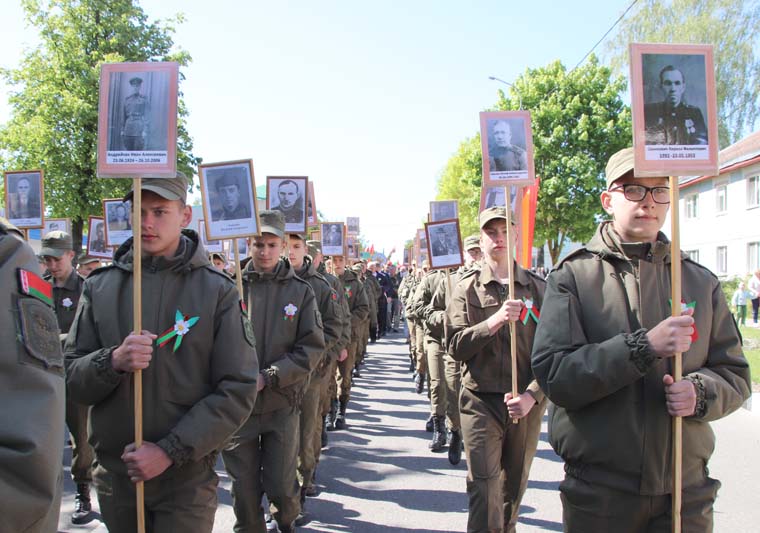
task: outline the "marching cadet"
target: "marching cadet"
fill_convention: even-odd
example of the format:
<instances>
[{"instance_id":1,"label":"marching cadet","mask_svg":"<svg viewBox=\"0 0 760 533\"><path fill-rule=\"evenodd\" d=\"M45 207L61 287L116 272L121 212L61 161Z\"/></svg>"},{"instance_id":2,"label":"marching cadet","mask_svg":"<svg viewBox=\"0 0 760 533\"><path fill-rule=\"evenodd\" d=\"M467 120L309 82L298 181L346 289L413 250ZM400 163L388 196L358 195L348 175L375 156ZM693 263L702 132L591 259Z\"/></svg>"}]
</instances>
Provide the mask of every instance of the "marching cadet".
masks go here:
<instances>
[{"instance_id":1,"label":"marching cadet","mask_svg":"<svg viewBox=\"0 0 760 533\"><path fill-rule=\"evenodd\" d=\"M311 373L308 386L303 398L300 416L300 437L297 470L300 487L301 515L296 522L298 526L305 518L303 511L305 497L317 495L314 483L317 459L321 451L321 433L322 419L320 415L320 395L326 379L326 371L331 365L336 355L333 349L342 336L344 324L338 296L324 277L318 273L311 259L307 254L306 243L300 234L290 234L288 251L289 259L296 275L310 285L315 294L317 306L322 318L324 333L325 348L317 365Z\"/></svg>"},{"instance_id":2,"label":"marching cadet","mask_svg":"<svg viewBox=\"0 0 760 533\"><path fill-rule=\"evenodd\" d=\"M65 387L63 358L55 314L51 308L53 301L52 289L39 275L37 259L31 247L23 240L21 232L0 217L0 317L0 397L3 407L0 417L0 514L3 532L52 533L57 532L63 482L61 465L63 459Z\"/></svg>"},{"instance_id":3,"label":"marching cadet","mask_svg":"<svg viewBox=\"0 0 760 533\"><path fill-rule=\"evenodd\" d=\"M191 221L192 211L186 204L188 181L180 172L175 178L143 179L141 220L142 238L142 320L145 330L133 332L133 242L130 238L115 252L113 264L95 271L87 278L65 348L68 389L74 401L92 406L90 413L91 438L98 459L93 472L101 513L110 533L136 532L135 483L144 480L146 531L161 533L168 531L211 532L217 503L216 491L218 480L213 466L218 452L249 415L255 399L258 368L251 327L243 315L234 282L211 266L196 232L182 229ZM132 373L142 369L144 443L136 449L134 441Z\"/></svg>"},{"instance_id":4,"label":"marching cadet","mask_svg":"<svg viewBox=\"0 0 760 533\"><path fill-rule=\"evenodd\" d=\"M360 377L359 366L363 363L367 348L368 342L375 343L377 339L378 322L377 315L377 296L380 289L379 284L372 274L367 272L367 263L361 261L353 265L352 269L356 274L364 286L366 296L369 306L369 310L367 318L365 319L366 327L364 327L362 341L357 351L356 358L354 365L353 377Z\"/></svg>"},{"instance_id":5,"label":"marching cadet","mask_svg":"<svg viewBox=\"0 0 760 533\"><path fill-rule=\"evenodd\" d=\"M325 347L322 322L313 290L307 282L297 277L288 259L281 257L286 243L284 215L279 211L265 210L260 213L261 235L253 238L251 244L251 259L242 273L257 347L259 372L257 388L259 392L251 415L236 434L232 445L221 454L232 481L233 506L236 518L234 532L264 532L266 528L261 501L264 491L269 499L271 512L282 533L294 531L294 523L300 511L300 493L296 475L299 443L298 437L301 404L307 388L309 375L319 362Z\"/></svg>"},{"instance_id":6,"label":"marching cadet","mask_svg":"<svg viewBox=\"0 0 760 533\"><path fill-rule=\"evenodd\" d=\"M40 255L43 259L48 272L44 279L52 284L54 308L63 340L73 323L85 279L74 269L73 262L75 256L71 235L62 231L51 231L42 238ZM67 395L66 408L66 423L70 431L72 447L71 476L76 486L75 507L71 518L72 524L84 524L91 520L90 484L92 480L92 465L94 458L94 452L88 441L88 406L74 402Z\"/></svg>"},{"instance_id":7,"label":"marching cadet","mask_svg":"<svg viewBox=\"0 0 760 533\"><path fill-rule=\"evenodd\" d=\"M468 270L474 268L479 268L479 262L482 258L479 235L472 235L465 238L463 243L464 251L464 266L459 268L451 277L450 282L445 276L441 276L430 303L430 311L427 316L426 321L427 326L433 335L440 337L442 347L448 346L444 325L445 311L451 296L449 282L452 290ZM453 465L457 465L461 461L462 445L461 429L459 409L459 393L461 386L461 363L453 359L449 353L444 350L443 358L444 362L444 373L446 389L446 422L450 432L448 455L449 462Z\"/></svg>"},{"instance_id":8,"label":"marching cadet","mask_svg":"<svg viewBox=\"0 0 760 533\"><path fill-rule=\"evenodd\" d=\"M429 386L433 434L429 447L431 451L436 452L442 450L446 442L445 414L447 409L446 402L446 388L443 355L444 350L441 343L441 335L433 333L427 324L427 320L432 310L430 306L434 291L441 279L446 279L445 272L440 270L431 270L425 274L415 290L412 306L413 313L419 320L418 326L422 329L424 337L423 348L427 362L426 366L429 373L430 381Z\"/></svg>"},{"instance_id":9,"label":"marching cadet","mask_svg":"<svg viewBox=\"0 0 760 533\"><path fill-rule=\"evenodd\" d=\"M410 363L409 371L414 373L416 366L417 355L416 352L416 339L415 322L409 315L409 307L411 298L414 294L417 282L416 268L416 264L413 262L409 273L402 281L399 291L399 298L404 308L404 313L407 324L407 341L409 345Z\"/></svg>"},{"instance_id":10,"label":"marching cadet","mask_svg":"<svg viewBox=\"0 0 760 533\"><path fill-rule=\"evenodd\" d=\"M683 254L681 278L683 302L681 316L671 317L670 241L660 232L669 208L670 194L667 177L633 178L634 152L629 147L611 156L606 169L606 189L601 195L602 206L613 220L602 222L587 245L565 258L550 275L532 357L536 378L552 402L549 436L552 446L565 461L565 477L560 486L565 531L670 531L672 482L671 425L673 416L683 416L682 513L682 531L713 531L713 505L720 483L709 477L707 465L716 441L709 423L737 410L750 394L750 372L742 351L742 342L716 276ZM683 354L683 379L674 382L670 359L677 351Z\"/></svg>"},{"instance_id":11,"label":"marching cadet","mask_svg":"<svg viewBox=\"0 0 760 533\"><path fill-rule=\"evenodd\" d=\"M338 362L336 375L337 383L337 398L333 397L329 417L333 422L332 426L338 430L346 428L346 409L349 401L352 381L352 373L357 352L366 329L365 324L368 318L369 306L364 286L354 272L346 267L346 261L344 256L334 255L331 259L335 274L340 280L343 286L344 296L347 300L351 318L351 340L346 359Z\"/></svg>"},{"instance_id":12,"label":"marching cadet","mask_svg":"<svg viewBox=\"0 0 760 533\"><path fill-rule=\"evenodd\" d=\"M506 211L504 207L492 207L480 213L480 239L484 257L480 268L467 271L454 289L446 311L446 330L449 337L449 352L454 359L462 362L462 386L460 394L460 416L468 467L467 484L469 499L468 532L503 531L514 532L520 503L526 487L530 468L537 446L546 400L533 376L530 366L530 355L545 286L544 280L514 263L514 299L507 299L508 270L507 246L515 247L517 228L512 227L512 243L507 242ZM515 327L517 355L510 353L510 336L508 322L519 320ZM512 391L511 358L517 356L518 391ZM514 425L510 418L520 422Z\"/></svg>"},{"instance_id":13,"label":"marching cadet","mask_svg":"<svg viewBox=\"0 0 760 533\"><path fill-rule=\"evenodd\" d=\"M430 268L427 260L423 260L422 267L416 270L416 275L417 279L414 285L414 291L408 296L406 305L407 311L407 316L414 324L414 334L411 340L414 344L416 357L414 378L415 382L415 391L420 395L423 391L426 380L427 368L427 358L424 346L424 337L425 331L422 317L417 314L416 299L418 286L422 283L423 278ZM429 431L433 431L433 416L431 416L427 423L430 427Z\"/></svg>"},{"instance_id":14,"label":"marching cadet","mask_svg":"<svg viewBox=\"0 0 760 533\"><path fill-rule=\"evenodd\" d=\"M102 266L101 260L99 258L88 256L86 256L78 260L77 272L84 278L87 278L91 272Z\"/></svg>"}]
</instances>

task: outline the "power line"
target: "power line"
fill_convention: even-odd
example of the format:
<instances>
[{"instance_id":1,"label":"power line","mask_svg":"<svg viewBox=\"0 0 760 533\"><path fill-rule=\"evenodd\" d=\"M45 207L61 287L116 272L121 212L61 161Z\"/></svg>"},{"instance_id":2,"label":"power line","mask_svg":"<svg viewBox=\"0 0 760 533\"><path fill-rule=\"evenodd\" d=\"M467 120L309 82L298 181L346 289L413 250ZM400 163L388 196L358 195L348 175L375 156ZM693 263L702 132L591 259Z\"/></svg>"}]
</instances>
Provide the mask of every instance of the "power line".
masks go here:
<instances>
[{"instance_id":1,"label":"power line","mask_svg":"<svg viewBox=\"0 0 760 533\"><path fill-rule=\"evenodd\" d=\"M572 70L574 70L580 66L585 60L596 48L609 34L619 23L638 1L639 0L633 0L633 1L614 23L607 31L594 45L583 57L575 66Z\"/></svg>"}]
</instances>

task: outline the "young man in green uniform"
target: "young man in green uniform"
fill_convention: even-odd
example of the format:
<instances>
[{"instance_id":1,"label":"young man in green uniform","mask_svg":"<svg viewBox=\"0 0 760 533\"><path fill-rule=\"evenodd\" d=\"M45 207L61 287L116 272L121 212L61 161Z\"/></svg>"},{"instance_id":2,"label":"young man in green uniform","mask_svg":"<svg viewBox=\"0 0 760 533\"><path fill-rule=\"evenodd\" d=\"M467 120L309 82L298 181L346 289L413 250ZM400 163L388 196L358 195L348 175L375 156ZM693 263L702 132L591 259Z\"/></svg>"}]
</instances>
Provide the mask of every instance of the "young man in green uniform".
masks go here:
<instances>
[{"instance_id":1,"label":"young man in green uniform","mask_svg":"<svg viewBox=\"0 0 760 533\"><path fill-rule=\"evenodd\" d=\"M92 406L90 413L91 437L97 460L93 473L103 520L111 533L136 532L135 482L145 481L146 531L161 533L168 531L210 532L213 528L218 480L213 467L218 452L249 415L255 399L258 368L251 327L243 315L234 282L212 267L195 231L181 229L189 223L193 212L186 204L188 180L179 172L176 178L143 179L141 220L142 238L142 332L133 332L133 242L130 238L116 251L112 266L99 269L87 278L65 348L68 391L74 401ZM134 442L133 386L132 373L142 370L143 394L143 445L136 449Z\"/></svg>"},{"instance_id":2,"label":"young man in green uniform","mask_svg":"<svg viewBox=\"0 0 760 533\"><path fill-rule=\"evenodd\" d=\"M40 255L43 259L48 272L44 279L52 284L54 308L63 340L73 323L85 279L73 268L74 254L71 235L62 231L53 231L43 236ZM88 441L88 406L76 403L67 396L66 407L66 423L70 431L72 447L71 474L76 487L75 508L71 518L73 524L84 524L91 520L90 484L92 480L92 465L94 458L94 452Z\"/></svg>"},{"instance_id":3,"label":"young man in green uniform","mask_svg":"<svg viewBox=\"0 0 760 533\"><path fill-rule=\"evenodd\" d=\"M298 277L289 261L282 257L286 241L284 216L280 211L265 210L260 213L261 235L253 238L251 244L251 259L243 272L244 286L257 346L259 374L258 379L259 393L251 415L236 434L232 446L223 452L223 460L232 480L233 506L236 518L234 532L266 532L264 512L261 506L262 493L266 492L272 514L282 533L294 531L294 523L300 511L300 493L296 475L299 443L298 436L301 404L307 389L309 375L320 361L325 347L322 322L314 292L309 284Z\"/></svg>"},{"instance_id":4,"label":"young man in green uniform","mask_svg":"<svg viewBox=\"0 0 760 533\"><path fill-rule=\"evenodd\" d=\"M33 250L24 240L21 232L4 218L0 218L0 347L0 402L3 406L0 418L0 529L7 532L50 533L57 531L63 483L62 463L65 426L64 421L65 389L63 358L55 314L52 309L53 297L51 287L39 275L40 270Z\"/></svg>"},{"instance_id":5,"label":"young man in green uniform","mask_svg":"<svg viewBox=\"0 0 760 533\"><path fill-rule=\"evenodd\" d=\"M480 268L465 273L453 291L446 313L446 325L451 357L462 362L462 385L459 404L468 470L467 487L469 498L468 532L515 531L520 502L527 486L529 471L536 449L546 401L533 376L530 366L530 356L545 286L544 280L513 262L514 299L508 299L508 277L507 246L514 248L518 231L513 225L511 233L512 243L507 240L506 212L504 207L492 207L480 213L480 239L484 257ZM509 322L515 322L517 354L511 353ZM517 391L512 390L511 360L517 358ZM518 419L517 425L509 419Z\"/></svg>"},{"instance_id":6,"label":"young man in green uniform","mask_svg":"<svg viewBox=\"0 0 760 533\"><path fill-rule=\"evenodd\" d=\"M563 260L550 275L532 358L536 377L554 406L550 414L550 443L565 462L566 477L560 486L565 531L670 531L672 478L671 428L672 416L683 416L683 483L681 516L683 531L712 531L712 507L720 483L708 476L707 464L716 442L709 423L735 410L750 396L749 368L742 352L741 341L717 277L682 254L682 316L671 317L670 243L660 231L669 209L668 178L633 178L633 150L629 148L612 155L606 170L607 189L601 194L601 203L613 220L602 223L589 243ZM683 379L675 383L672 376L672 355L683 352Z\"/></svg>"}]
</instances>

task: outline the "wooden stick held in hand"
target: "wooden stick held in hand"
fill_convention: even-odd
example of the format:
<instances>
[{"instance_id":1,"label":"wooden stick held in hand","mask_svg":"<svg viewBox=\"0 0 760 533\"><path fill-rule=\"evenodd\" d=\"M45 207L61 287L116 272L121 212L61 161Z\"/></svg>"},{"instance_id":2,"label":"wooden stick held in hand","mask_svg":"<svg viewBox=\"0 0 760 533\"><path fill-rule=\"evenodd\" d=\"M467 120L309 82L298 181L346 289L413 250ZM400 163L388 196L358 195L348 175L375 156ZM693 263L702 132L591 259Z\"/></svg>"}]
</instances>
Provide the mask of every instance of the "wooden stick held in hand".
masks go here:
<instances>
[{"instance_id":1,"label":"wooden stick held in hand","mask_svg":"<svg viewBox=\"0 0 760 533\"><path fill-rule=\"evenodd\" d=\"M676 317L681 316L681 267L679 221L679 184L677 175L669 177L671 216L671 316ZM672 420L672 431L673 435L672 444L673 476L672 505L672 532L681 533L682 472L682 417L675 416ZM672 374L675 382L682 380L682 353L676 353L673 362Z\"/></svg>"},{"instance_id":2,"label":"wooden stick held in hand","mask_svg":"<svg viewBox=\"0 0 760 533\"><path fill-rule=\"evenodd\" d=\"M134 178L133 207L133 318L134 325L133 329L138 335L142 330L142 285L141 256L142 252L141 239L141 177ZM143 436L142 377L141 370L136 370L133 375L134 393L135 439L136 450L142 446ZM136 487L137 533L145 533L144 488L144 481L137 481Z\"/></svg>"},{"instance_id":3,"label":"wooden stick held in hand","mask_svg":"<svg viewBox=\"0 0 760 533\"><path fill-rule=\"evenodd\" d=\"M509 186L505 186L505 191L507 243L508 281L508 299L514 300L514 272L512 242L512 235L513 233L511 215L511 202ZM511 364L512 384L512 397L516 399L519 394L518 388L516 330L515 322L511 321L509 323ZM512 419L513 425L518 423L517 417Z\"/></svg>"}]
</instances>

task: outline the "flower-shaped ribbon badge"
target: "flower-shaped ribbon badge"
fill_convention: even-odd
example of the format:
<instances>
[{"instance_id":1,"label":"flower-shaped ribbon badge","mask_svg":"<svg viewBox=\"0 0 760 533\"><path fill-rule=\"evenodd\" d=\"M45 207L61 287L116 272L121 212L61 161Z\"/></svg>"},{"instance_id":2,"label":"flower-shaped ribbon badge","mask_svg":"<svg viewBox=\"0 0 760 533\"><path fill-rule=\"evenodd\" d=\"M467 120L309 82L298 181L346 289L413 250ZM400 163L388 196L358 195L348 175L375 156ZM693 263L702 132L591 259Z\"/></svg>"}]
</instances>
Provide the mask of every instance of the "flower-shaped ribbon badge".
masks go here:
<instances>
[{"instance_id":1,"label":"flower-shaped ribbon badge","mask_svg":"<svg viewBox=\"0 0 760 533\"><path fill-rule=\"evenodd\" d=\"M175 324L160 335L156 342L161 347L165 346L171 339L176 337L172 351L176 352L180 345L184 336L189 332L190 328L198 322L199 318L198 316L191 318L184 314L178 309L175 313Z\"/></svg>"},{"instance_id":2,"label":"flower-shaped ribbon badge","mask_svg":"<svg viewBox=\"0 0 760 533\"><path fill-rule=\"evenodd\" d=\"M293 303L289 303L287 306L285 306L283 310L285 314L284 315L283 319L285 320L289 320L292 322L298 309Z\"/></svg>"},{"instance_id":3,"label":"flower-shaped ribbon badge","mask_svg":"<svg viewBox=\"0 0 760 533\"><path fill-rule=\"evenodd\" d=\"M523 298L524 304L519 319L522 321L523 325L527 325L529 318L531 318L537 323L539 322L540 314L538 307L536 307L531 299L527 299Z\"/></svg>"},{"instance_id":4,"label":"flower-shaped ribbon badge","mask_svg":"<svg viewBox=\"0 0 760 533\"><path fill-rule=\"evenodd\" d=\"M62 304L64 308L68 309L72 307L73 305L73 301L69 298L67 297L62 300Z\"/></svg>"},{"instance_id":5,"label":"flower-shaped ribbon badge","mask_svg":"<svg viewBox=\"0 0 760 533\"><path fill-rule=\"evenodd\" d=\"M689 309L693 309L692 317L696 311L696 301L694 301L687 303L682 298L681 305L681 311L682 313ZM692 344L698 340L699 336L696 326L696 322L692 325L693 331L691 338ZM668 302L672 307L672 299L669 299Z\"/></svg>"},{"instance_id":6,"label":"flower-shaped ribbon badge","mask_svg":"<svg viewBox=\"0 0 760 533\"><path fill-rule=\"evenodd\" d=\"M344 289L346 298L349 299L352 297L352 292L350 286L345 286Z\"/></svg>"}]
</instances>

